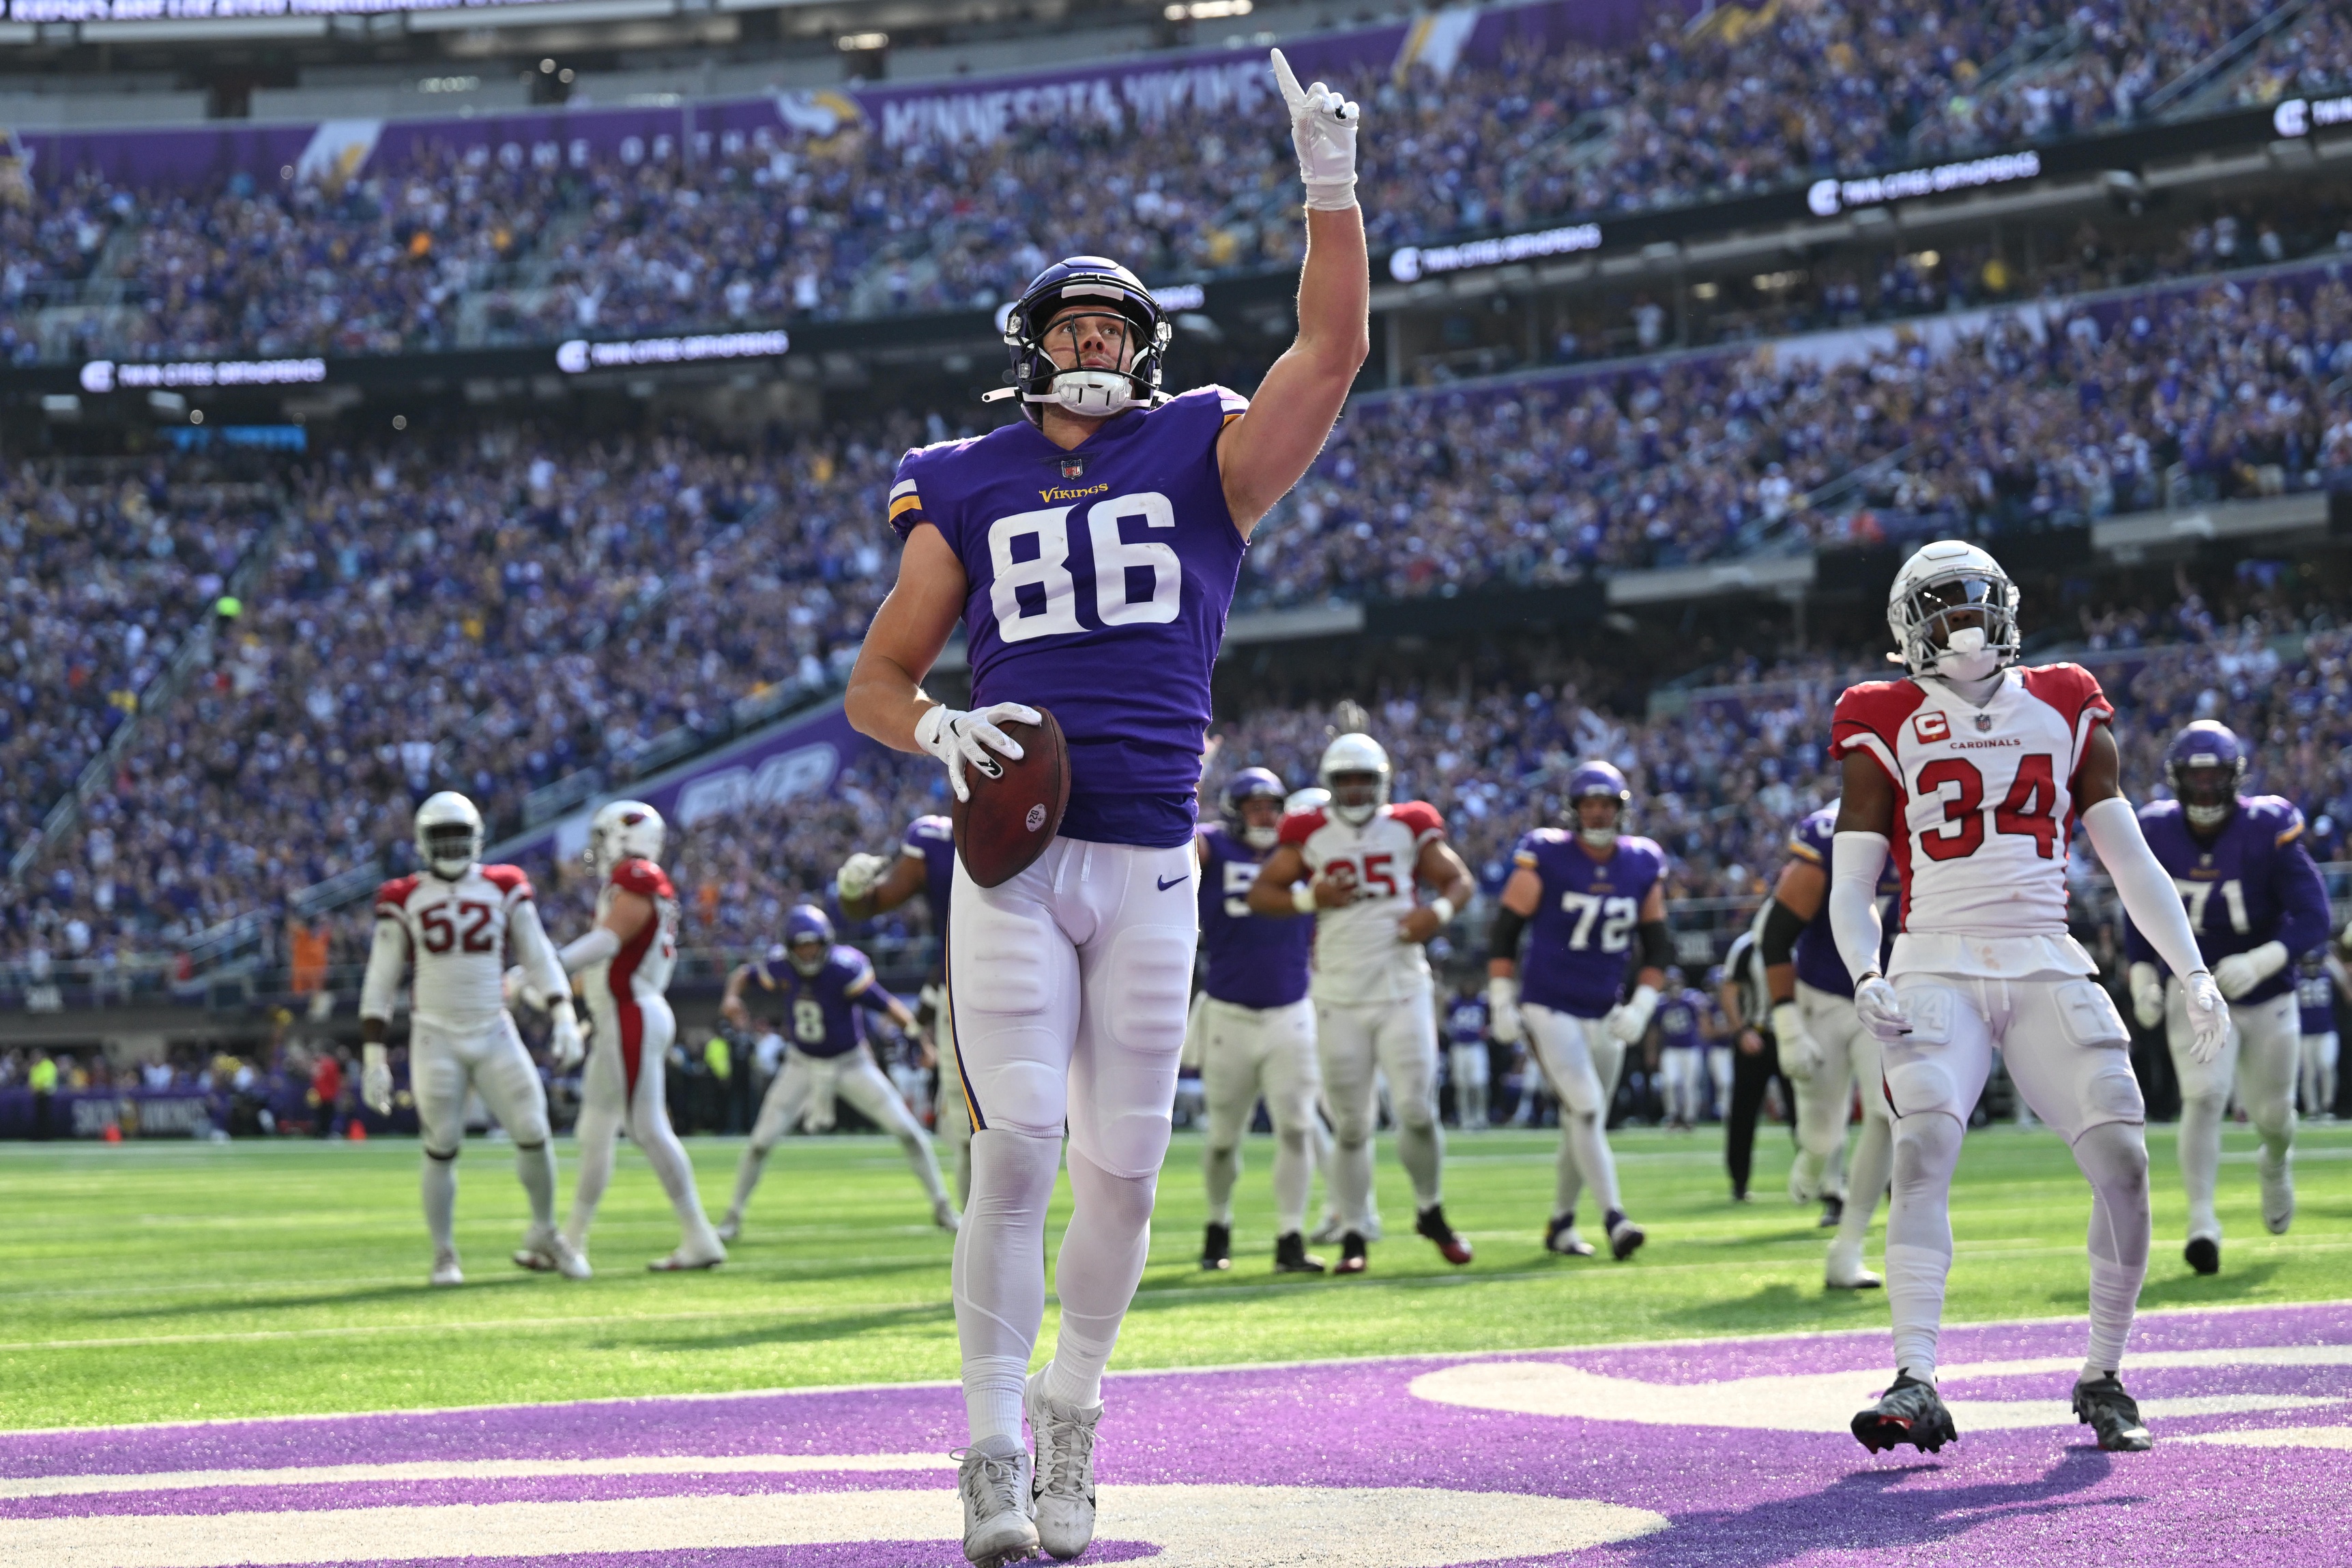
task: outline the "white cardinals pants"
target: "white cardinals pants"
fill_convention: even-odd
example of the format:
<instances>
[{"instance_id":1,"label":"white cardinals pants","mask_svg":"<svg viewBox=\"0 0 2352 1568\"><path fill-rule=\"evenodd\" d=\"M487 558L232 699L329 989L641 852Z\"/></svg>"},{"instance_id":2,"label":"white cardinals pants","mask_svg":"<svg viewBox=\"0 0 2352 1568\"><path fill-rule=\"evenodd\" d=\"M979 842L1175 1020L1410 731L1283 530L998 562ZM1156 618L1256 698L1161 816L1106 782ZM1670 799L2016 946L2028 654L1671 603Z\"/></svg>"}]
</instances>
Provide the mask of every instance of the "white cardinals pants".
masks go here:
<instances>
[{"instance_id":1,"label":"white cardinals pants","mask_svg":"<svg viewBox=\"0 0 2352 1568\"><path fill-rule=\"evenodd\" d=\"M1018 1431L1019 1396L1044 1311L1044 1226L1067 1126L1073 1210L1055 1272L1061 1310L1054 1377L1064 1388L1098 1382L1145 1264L1157 1176L1168 1147L1197 935L1196 863L1191 843L1159 849L1057 837L1026 870L993 889L978 887L958 856L949 921L948 971L958 1075L972 1117L971 1194L955 1247L953 1286L969 1416L976 1437Z\"/></svg>"},{"instance_id":2,"label":"white cardinals pants","mask_svg":"<svg viewBox=\"0 0 2352 1568\"><path fill-rule=\"evenodd\" d=\"M543 1144L550 1131L544 1085L509 1015L501 1011L488 1026L459 1034L417 1022L411 1026L410 1074L424 1149L437 1159L452 1156L463 1142L468 1093L478 1090L498 1123L519 1146Z\"/></svg>"},{"instance_id":3,"label":"white cardinals pants","mask_svg":"<svg viewBox=\"0 0 2352 1568\"><path fill-rule=\"evenodd\" d=\"M1535 1003L1522 1007L1524 1024L1535 1056L1559 1102L1560 1142L1556 1160L1555 1217L1571 1215L1584 1189L1591 1188L1605 1215L1623 1209L1606 1132L1608 1111L1623 1064L1625 1047L1610 1036L1600 1018L1584 1018Z\"/></svg>"},{"instance_id":4,"label":"white cardinals pants","mask_svg":"<svg viewBox=\"0 0 2352 1568\"><path fill-rule=\"evenodd\" d=\"M945 1198L945 1189L930 1140L895 1086L875 1060L869 1045L862 1044L850 1052L829 1058L815 1057L788 1047L783 1064L768 1089L740 1165L729 1216L739 1221L763 1170L765 1159L777 1142L801 1125L805 1111L818 1095L838 1095L898 1141L927 1196L935 1204Z\"/></svg>"},{"instance_id":5,"label":"white cardinals pants","mask_svg":"<svg viewBox=\"0 0 2352 1568\"><path fill-rule=\"evenodd\" d=\"M1702 1086L1706 1079L1706 1066L1701 1047L1664 1047L1660 1050L1660 1075L1665 1115L1669 1121L1693 1126L1701 1120Z\"/></svg>"},{"instance_id":6,"label":"white cardinals pants","mask_svg":"<svg viewBox=\"0 0 2352 1568\"><path fill-rule=\"evenodd\" d=\"M2177 1151L2189 1205L2188 1237L2220 1239L2222 1234L2216 1210L2221 1128L2233 1086L2263 1142L2262 1160L2272 1164L2289 1159L2295 1133L2294 1093L2301 1054L2300 1011L2292 991L2258 1003L2231 1003L2230 1037L2214 1060L2200 1065L2193 1058L2184 990L2176 977L2166 982L2166 1034L2182 1099Z\"/></svg>"},{"instance_id":7,"label":"white cardinals pants","mask_svg":"<svg viewBox=\"0 0 2352 1568\"><path fill-rule=\"evenodd\" d=\"M695 1188L690 1163L670 1123L667 1109L664 1068L675 1034L675 1016L665 998L591 998L595 1033L583 1077L582 1105L576 1130L580 1164L573 1205L563 1229L575 1247L585 1248L587 1234L614 1169L619 1138L625 1130L650 1163L680 1223L685 1245L707 1252L719 1249Z\"/></svg>"},{"instance_id":8,"label":"white cardinals pants","mask_svg":"<svg viewBox=\"0 0 2352 1568\"><path fill-rule=\"evenodd\" d=\"M1241 1145L1259 1098L1265 1099L1276 1142L1273 1173L1277 1237L1302 1230L1314 1170L1312 1138L1320 1088L1314 1004L1305 999L1273 1008L1255 1008L1204 997L1198 1009L1202 1076L1208 1116L1204 1171L1211 1223L1232 1225L1232 1194L1241 1171Z\"/></svg>"},{"instance_id":9,"label":"white cardinals pants","mask_svg":"<svg viewBox=\"0 0 2352 1568\"><path fill-rule=\"evenodd\" d=\"M2110 1370L2119 1365L2147 1267L2150 1226L2144 1103L2128 1058L2128 1036L2107 992L2088 978L2053 975L2014 980L1907 973L1892 980L1913 1026L1908 1037L1881 1045L1885 1087L1895 1118L1894 1194L1887 1228L1885 1282L1894 1325L1897 1366L1932 1381L1947 1279L1953 1256L1948 1199L1968 1120L1987 1080L1997 1047L2019 1092L2040 1119L2065 1140L2092 1188L2088 1363Z\"/></svg>"},{"instance_id":10,"label":"white cardinals pants","mask_svg":"<svg viewBox=\"0 0 2352 1568\"><path fill-rule=\"evenodd\" d=\"M1370 1005L1317 1000L1314 1004L1317 1042L1327 1100L1333 1118L1335 1146L1328 1176L1344 1226L1361 1234L1370 1224L1373 1205L1373 1144L1380 1114L1380 1082L1384 1077L1396 1131L1399 1162L1406 1168L1420 1210L1442 1202L1443 1132L1436 1110L1437 1038L1433 983L1423 974L1397 1000Z\"/></svg>"}]
</instances>

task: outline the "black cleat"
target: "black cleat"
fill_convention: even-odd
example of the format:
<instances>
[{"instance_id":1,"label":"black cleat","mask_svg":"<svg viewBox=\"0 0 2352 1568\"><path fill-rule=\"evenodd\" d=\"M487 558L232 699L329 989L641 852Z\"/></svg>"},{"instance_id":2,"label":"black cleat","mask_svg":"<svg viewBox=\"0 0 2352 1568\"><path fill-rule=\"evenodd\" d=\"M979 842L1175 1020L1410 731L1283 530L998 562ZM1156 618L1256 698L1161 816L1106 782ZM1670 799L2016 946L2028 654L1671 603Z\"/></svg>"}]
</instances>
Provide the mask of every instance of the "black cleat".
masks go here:
<instances>
[{"instance_id":1,"label":"black cleat","mask_svg":"<svg viewBox=\"0 0 2352 1568\"><path fill-rule=\"evenodd\" d=\"M1835 1228L1842 1223L1844 1208L1843 1199L1834 1196L1823 1198L1822 1214L1817 1222L1817 1228Z\"/></svg>"},{"instance_id":2,"label":"black cleat","mask_svg":"<svg viewBox=\"0 0 2352 1568\"><path fill-rule=\"evenodd\" d=\"M1341 1258L1335 1272L1341 1275L1362 1274L1368 1270L1368 1250L1364 1237L1351 1229L1341 1237Z\"/></svg>"},{"instance_id":3,"label":"black cleat","mask_svg":"<svg viewBox=\"0 0 2352 1568\"><path fill-rule=\"evenodd\" d=\"M2143 1423L2136 1402L2126 1393L2116 1372L2111 1371L2096 1380L2077 1383L2071 1405L2079 1423L2092 1426L2102 1449L2113 1452L2143 1452L2152 1447L2152 1437Z\"/></svg>"},{"instance_id":4,"label":"black cleat","mask_svg":"<svg viewBox=\"0 0 2352 1568\"><path fill-rule=\"evenodd\" d=\"M1416 1222L1416 1232L1433 1242L1448 1263L1457 1267L1465 1266L1473 1260L1473 1248L1450 1226L1444 1216L1441 1205L1433 1205L1419 1213Z\"/></svg>"},{"instance_id":5,"label":"black cleat","mask_svg":"<svg viewBox=\"0 0 2352 1568\"><path fill-rule=\"evenodd\" d=\"M1618 1261L1626 1260L1645 1243L1646 1234L1641 1227L1621 1215L1614 1218L1608 1227L1608 1234L1612 1258Z\"/></svg>"},{"instance_id":6,"label":"black cleat","mask_svg":"<svg viewBox=\"0 0 2352 1568\"><path fill-rule=\"evenodd\" d=\"M1278 1274L1322 1274L1328 1268L1323 1258L1307 1252L1305 1240L1301 1234L1294 1231L1277 1237L1275 1260L1275 1271Z\"/></svg>"},{"instance_id":7,"label":"black cleat","mask_svg":"<svg viewBox=\"0 0 2352 1568\"><path fill-rule=\"evenodd\" d=\"M1900 1370L1896 1379L1874 1406L1854 1415L1850 1425L1855 1438L1872 1452L1886 1451L1907 1441L1922 1452L1937 1452L1947 1442L1957 1440L1957 1432L1950 1415L1933 1385L1913 1378Z\"/></svg>"},{"instance_id":8,"label":"black cleat","mask_svg":"<svg viewBox=\"0 0 2352 1568\"><path fill-rule=\"evenodd\" d=\"M1211 1223L1206 1226L1203 1250L1199 1262L1201 1268L1207 1271L1223 1271L1231 1268L1231 1230L1229 1226Z\"/></svg>"},{"instance_id":9,"label":"black cleat","mask_svg":"<svg viewBox=\"0 0 2352 1568\"><path fill-rule=\"evenodd\" d=\"M1568 1257L1591 1258L1596 1256L1596 1249L1575 1232L1573 1212L1553 1216L1548 1223L1544 1244L1548 1252Z\"/></svg>"},{"instance_id":10,"label":"black cleat","mask_svg":"<svg viewBox=\"0 0 2352 1568\"><path fill-rule=\"evenodd\" d=\"M2184 1258L2197 1274L2208 1276L2218 1274L2221 1265L2221 1257L2218 1238L2199 1237L2190 1238L2184 1250Z\"/></svg>"}]
</instances>

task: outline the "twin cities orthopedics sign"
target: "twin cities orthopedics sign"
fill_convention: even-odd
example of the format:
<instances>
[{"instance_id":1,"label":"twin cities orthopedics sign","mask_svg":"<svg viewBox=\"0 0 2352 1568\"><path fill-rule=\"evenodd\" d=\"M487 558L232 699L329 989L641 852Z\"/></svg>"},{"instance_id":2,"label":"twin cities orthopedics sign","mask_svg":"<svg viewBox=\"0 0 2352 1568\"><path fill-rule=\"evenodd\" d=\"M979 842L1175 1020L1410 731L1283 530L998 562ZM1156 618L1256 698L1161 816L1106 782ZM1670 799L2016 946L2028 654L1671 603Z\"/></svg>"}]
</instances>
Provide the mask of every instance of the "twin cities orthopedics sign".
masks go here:
<instances>
[{"instance_id":1,"label":"twin cities orthopedics sign","mask_svg":"<svg viewBox=\"0 0 2352 1568\"><path fill-rule=\"evenodd\" d=\"M2273 126L2282 138L2301 138L2315 132L2352 122L2352 94L2326 99L2310 100L2299 98L2282 100L2273 110Z\"/></svg>"},{"instance_id":2,"label":"twin cities orthopedics sign","mask_svg":"<svg viewBox=\"0 0 2352 1568\"><path fill-rule=\"evenodd\" d=\"M78 375L81 390L96 395L116 391L308 384L327 380L326 361L320 357L251 361L124 363L104 360L84 362Z\"/></svg>"},{"instance_id":3,"label":"twin cities orthopedics sign","mask_svg":"<svg viewBox=\"0 0 2352 1568\"><path fill-rule=\"evenodd\" d=\"M1388 268L1394 281L1409 283L1428 276L1597 249L1602 245L1602 230L1598 224L1583 223L1517 235L1438 247L1403 247L1391 253Z\"/></svg>"},{"instance_id":4,"label":"twin cities orthopedics sign","mask_svg":"<svg viewBox=\"0 0 2352 1568\"><path fill-rule=\"evenodd\" d=\"M569 341L558 346L555 354L556 366L562 374L574 374L593 371L781 356L788 353L791 340L786 331L773 331L691 335L612 342Z\"/></svg>"},{"instance_id":5,"label":"twin cities orthopedics sign","mask_svg":"<svg viewBox=\"0 0 2352 1568\"><path fill-rule=\"evenodd\" d=\"M1817 181L1807 189L1807 206L1815 216L1828 217L1853 208L2038 178L2043 172L2040 153L2028 151L1995 155L1879 175Z\"/></svg>"}]
</instances>

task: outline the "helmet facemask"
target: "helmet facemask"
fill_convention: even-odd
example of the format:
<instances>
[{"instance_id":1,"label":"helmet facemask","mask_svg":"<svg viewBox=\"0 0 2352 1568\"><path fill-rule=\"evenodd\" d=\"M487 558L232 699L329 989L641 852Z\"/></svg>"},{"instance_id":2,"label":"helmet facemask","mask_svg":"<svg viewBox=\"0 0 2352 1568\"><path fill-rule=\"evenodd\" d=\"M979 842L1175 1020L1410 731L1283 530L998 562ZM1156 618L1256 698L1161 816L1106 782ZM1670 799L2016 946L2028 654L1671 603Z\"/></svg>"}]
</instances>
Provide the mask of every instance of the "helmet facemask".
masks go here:
<instances>
[{"instance_id":1,"label":"helmet facemask","mask_svg":"<svg viewBox=\"0 0 2352 1568\"><path fill-rule=\"evenodd\" d=\"M1575 820L1577 836L1580 842L1598 852L1612 849L1620 834L1624 802L1613 794L1593 793L1571 800L1570 809Z\"/></svg>"},{"instance_id":2,"label":"helmet facemask","mask_svg":"<svg viewBox=\"0 0 2352 1568\"><path fill-rule=\"evenodd\" d=\"M1038 336L1039 347L1055 367L1045 394L1030 394L1027 401L1055 404L1082 417L1108 417L1148 399L1149 388L1139 393L1138 378L1131 374L1139 347L1136 324L1120 312L1095 308L1066 309Z\"/></svg>"},{"instance_id":3,"label":"helmet facemask","mask_svg":"<svg viewBox=\"0 0 2352 1568\"><path fill-rule=\"evenodd\" d=\"M1326 774L1327 784L1331 792L1329 813L1350 826L1361 826L1375 817L1385 802L1389 784L1386 775L1371 770L1351 771Z\"/></svg>"},{"instance_id":4,"label":"helmet facemask","mask_svg":"<svg viewBox=\"0 0 2352 1568\"><path fill-rule=\"evenodd\" d=\"M793 968L804 977L814 977L823 969L829 954L829 945L818 935L809 932L799 937L791 943L788 949L788 957Z\"/></svg>"},{"instance_id":5,"label":"helmet facemask","mask_svg":"<svg viewBox=\"0 0 2352 1568\"><path fill-rule=\"evenodd\" d=\"M1923 584L1910 595L1905 608L1911 630L1906 654L1914 673L1933 673L1949 680L1966 683L1987 679L2015 660L2019 651L2013 588L2006 580L1974 572L1962 572Z\"/></svg>"},{"instance_id":6,"label":"helmet facemask","mask_svg":"<svg viewBox=\"0 0 2352 1568\"><path fill-rule=\"evenodd\" d=\"M2215 757L2193 757L2185 763L2175 764L2170 770L2172 789L2192 827L2209 832L2225 824L2235 810L2236 794L2242 770L2242 763L2234 766Z\"/></svg>"},{"instance_id":7,"label":"helmet facemask","mask_svg":"<svg viewBox=\"0 0 2352 1568\"><path fill-rule=\"evenodd\" d=\"M447 880L457 880L479 858L483 839L478 826L458 821L427 825L421 831L426 862L436 876Z\"/></svg>"},{"instance_id":8,"label":"helmet facemask","mask_svg":"<svg viewBox=\"0 0 2352 1568\"><path fill-rule=\"evenodd\" d=\"M1253 849L1263 851L1273 848L1279 838L1282 807L1280 798L1265 795L1250 795L1237 804L1241 825L1240 835L1245 844Z\"/></svg>"}]
</instances>

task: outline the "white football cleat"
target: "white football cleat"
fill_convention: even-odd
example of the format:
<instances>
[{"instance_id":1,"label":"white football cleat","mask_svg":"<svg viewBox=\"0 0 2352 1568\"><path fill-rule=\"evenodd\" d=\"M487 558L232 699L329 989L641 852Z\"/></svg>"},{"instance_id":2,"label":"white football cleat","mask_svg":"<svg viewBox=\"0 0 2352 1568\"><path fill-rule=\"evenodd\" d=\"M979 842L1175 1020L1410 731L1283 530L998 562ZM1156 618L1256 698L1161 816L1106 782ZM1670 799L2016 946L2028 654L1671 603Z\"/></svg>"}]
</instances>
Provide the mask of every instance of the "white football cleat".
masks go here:
<instances>
[{"instance_id":1,"label":"white football cleat","mask_svg":"<svg viewBox=\"0 0 2352 1568\"><path fill-rule=\"evenodd\" d=\"M1858 1246L1850 1255L1833 1246L1828 1258L1825 1274L1825 1288L1834 1290L1861 1290L1879 1289L1885 1284L1882 1277L1865 1267Z\"/></svg>"},{"instance_id":2,"label":"white football cleat","mask_svg":"<svg viewBox=\"0 0 2352 1568\"><path fill-rule=\"evenodd\" d=\"M435 1287L452 1287L463 1285L464 1278L457 1255L452 1251L436 1253L428 1279L429 1285Z\"/></svg>"},{"instance_id":3,"label":"white football cleat","mask_svg":"<svg viewBox=\"0 0 2352 1568\"><path fill-rule=\"evenodd\" d=\"M664 1272L704 1270L719 1266L727 1260L726 1249L714 1237L707 1246L698 1247L686 1242L666 1258L650 1261L647 1266L650 1271Z\"/></svg>"},{"instance_id":4,"label":"white football cleat","mask_svg":"<svg viewBox=\"0 0 2352 1568\"><path fill-rule=\"evenodd\" d=\"M1030 1518L1033 1474L1031 1458L1017 1436L996 1436L981 1439L954 1456L960 1462L959 1492L963 1506L965 1557L976 1568L995 1568L1034 1556L1039 1547L1039 1535Z\"/></svg>"},{"instance_id":5,"label":"white football cleat","mask_svg":"<svg viewBox=\"0 0 2352 1568\"><path fill-rule=\"evenodd\" d=\"M516 1266L536 1272L558 1272L570 1279L583 1280L592 1277L593 1272L583 1255L558 1231L551 1226L543 1229L536 1227L527 1234L521 1246L512 1256Z\"/></svg>"},{"instance_id":6,"label":"white football cleat","mask_svg":"<svg viewBox=\"0 0 2352 1568\"><path fill-rule=\"evenodd\" d=\"M1051 1362L1027 1379L1024 1402L1037 1452L1033 1487L1035 1535L1041 1548L1057 1560L1066 1561L1083 1552L1094 1538L1097 1513L1093 1460L1096 1432L1103 1406L1082 1409L1051 1399L1044 1390Z\"/></svg>"},{"instance_id":7,"label":"white football cleat","mask_svg":"<svg viewBox=\"0 0 2352 1568\"><path fill-rule=\"evenodd\" d=\"M741 1223L740 1217L731 1215L723 1218L716 1228L714 1233L722 1244L732 1245L739 1239L741 1232Z\"/></svg>"},{"instance_id":8,"label":"white football cleat","mask_svg":"<svg viewBox=\"0 0 2352 1568\"><path fill-rule=\"evenodd\" d=\"M959 1232L962 1217L950 1199L943 1196L934 1202L933 1210L934 1221L936 1227L951 1235ZM733 1239L722 1234L722 1240Z\"/></svg>"},{"instance_id":9,"label":"white football cleat","mask_svg":"<svg viewBox=\"0 0 2352 1568\"><path fill-rule=\"evenodd\" d=\"M2292 1152L2273 1163L2266 1147L2257 1153L2264 1225L2272 1235L2284 1235L2289 1229L2294 1214L2295 1201L2292 1173Z\"/></svg>"}]
</instances>

